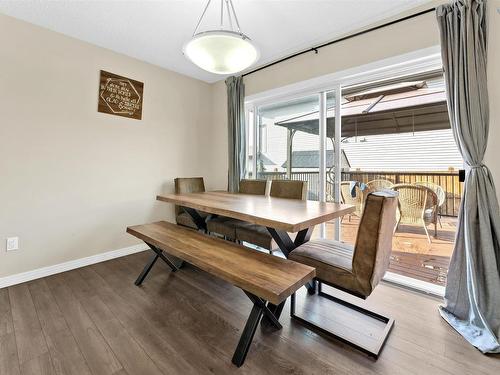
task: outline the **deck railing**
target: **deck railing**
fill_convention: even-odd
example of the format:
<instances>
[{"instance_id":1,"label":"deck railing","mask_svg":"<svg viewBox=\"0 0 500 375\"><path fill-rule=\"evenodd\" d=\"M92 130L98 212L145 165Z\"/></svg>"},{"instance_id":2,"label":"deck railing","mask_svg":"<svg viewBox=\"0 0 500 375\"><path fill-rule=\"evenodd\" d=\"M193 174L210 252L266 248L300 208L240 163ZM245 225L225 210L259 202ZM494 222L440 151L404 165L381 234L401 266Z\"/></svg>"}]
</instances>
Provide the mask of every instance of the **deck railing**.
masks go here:
<instances>
[{"instance_id":1,"label":"deck railing","mask_svg":"<svg viewBox=\"0 0 500 375\"><path fill-rule=\"evenodd\" d=\"M366 183L369 181L377 179L387 179L395 184L404 183L413 183L419 181L431 182L441 186L444 190L446 195L446 199L440 210L441 215L448 216L458 216L463 187L463 183L459 182L458 171L432 172L431 171L419 172L387 171L350 171L346 172L342 172L341 181L357 181ZM314 172L292 172L291 177L292 180L300 180L308 182L308 191L309 199L316 199L319 195L319 173ZM286 172L258 172L258 178L269 179L286 179ZM327 183L327 197L333 197L333 184Z\"/></svg>"}]
</instances>

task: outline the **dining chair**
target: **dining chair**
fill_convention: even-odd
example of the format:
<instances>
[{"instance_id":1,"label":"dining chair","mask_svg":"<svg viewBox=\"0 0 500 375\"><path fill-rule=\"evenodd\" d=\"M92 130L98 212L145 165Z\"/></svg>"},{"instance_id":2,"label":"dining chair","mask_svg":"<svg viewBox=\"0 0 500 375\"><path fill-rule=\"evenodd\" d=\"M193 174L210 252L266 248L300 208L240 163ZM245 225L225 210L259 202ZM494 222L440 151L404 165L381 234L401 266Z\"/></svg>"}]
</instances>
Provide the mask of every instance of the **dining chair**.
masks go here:
<instances>
[{"instance_id":1,"label":"dining chair","mask_svg":"<svg viewBox=\"0 0 500 375\"><path fill-rule=\"evenodd\" d=\"M174 178L175 194L190 193L205 192L205 188L204 181L203 177L191 177L187 178ZM194 222L191 216L186 212L184 207L176 205L175 208L176 223L179 225L185 226L193 229L197 229L198 227ZM208 214L203 212L198 212L203 220L206 220Z\"/></svg>"},{"instance_id":2,"label":"dining chair","mask_svg":"<svg viewBox=\"0 0 500 375\"><path fill-rule=\"evenodd\" d=\"M275 197L291 199L298 199L305 200L307 196L307 181L289 180L273 180L271 184L270 193L270 197Z\"/></svg>"},{"instance_id":3,"label":"dining chair","mask_svg":"<svg viewBox=\"0 0 500 375\"><path fill-rule=\"evenodd\" d=\"M245 224L245 222L240 220L230 218L222 216L207 219L207 228L209 232L217 234L228 240L236 240L236 227ZM239 194L266 195L267 184L267 180L258 180L242 179L239 184Z\"/></svg>"},{"instance_id":4,"label":"dining chair","mask_svg":"<svg viewBox=\"0 0 500 375\"><path fill-rule=\"evenodd\" d=\"M425 186L410 184L397 184L392 187L392 190L399 192L399 201L397 227L398 230L400 224L421 225L424 229L429 243L432 243L427 227L427 223L431 223L434 224L434 237L437 237L437 211L438 199L436 193L431 189Z\"/></svg>"},{"instance_id":5,"label":"dining chair","mask_svg":"<svg viewBox=\"0 0 500 375\"><path fill-rule=\"evenodd\" d=\"M236 226L236 239L239 241L243 241L266 249L271 253L278 248L266 227L249 223L243 223ZM270 196L274 197L305 200L307 192L307 181L283 180L271 180Z\"/></svg>"},{"instance_id":6,"label":"dining chair","mask_svg":"<svg viewBox=\"0 0 500 375\"><path fill-rule=\"evenodd\" d=\"M442 227L441 218L441 214L440 210L443 205L444 205L446 198L446 194L443 188L439 185L431 182L425 181L418 181L413 184L427 187L434 191L437 197L437 216L441 229Z\"/></svg>"},{"instance_id":7,"label":"dining chair","mask_svg":"<svg viewBox=\"0 0 500 375\"><path fill-rule=\"evenodd\" d=\"M239 193L244 194L263 195L267 195L268 180L250 179L242 179L239 184ZM270 185L270 180L269 183Z\"/></svg>"},{"instance_id":8,"label":"dining chair","mask_svg":"<svg viewBox=\"0 0 500 375\"><path fill-rule=\"evenodd\" d=\"M327 298L380 321L386 324L383 335L378 339L382 346L393 324L393 319L380 315L372 311L325 293L322 288L322 283L362 299L366 299L373 291L383 277L389 265L392 248L392 242L393 232L396 221L396 214L398 203L398 193L390 191L383 192L375 192L368 194L360 222L355 245L326 239L312 240L298 247L289 254L289 259L316 268L316 280L318 284L318 295ZM296 302L295 293L291 299L291 316L300 322L332 337L338 338L339 336L295 314ZM361 349L376 357L379 352L368 349L359 343L349 341L348 343Z\"/></svg>"}]
</instances>

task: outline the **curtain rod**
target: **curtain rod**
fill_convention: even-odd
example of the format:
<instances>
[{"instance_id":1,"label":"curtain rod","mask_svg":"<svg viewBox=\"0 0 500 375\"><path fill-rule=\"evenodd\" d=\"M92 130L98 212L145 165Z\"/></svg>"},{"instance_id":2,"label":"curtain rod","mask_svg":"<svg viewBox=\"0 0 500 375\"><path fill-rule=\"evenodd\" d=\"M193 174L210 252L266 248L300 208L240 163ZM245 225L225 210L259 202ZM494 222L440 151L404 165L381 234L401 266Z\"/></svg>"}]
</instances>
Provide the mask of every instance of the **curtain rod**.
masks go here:
<instances>
[{"instance_id":1,"label":"curtain rod","mask_svg":"<svg viewBox=\"0 0 500 375\"><path fill-rule=\"evenodd\" d=\"M432 12L436 11L436 8L431 8L426 10L413 14L382 24L371 28L330 41L296 53L288 56L255 69L242 75L244 77L285 61L310 52L314 52L317 54L319 49L352 38L395 24L401 22Z\"/></svg>"}]
</instances>

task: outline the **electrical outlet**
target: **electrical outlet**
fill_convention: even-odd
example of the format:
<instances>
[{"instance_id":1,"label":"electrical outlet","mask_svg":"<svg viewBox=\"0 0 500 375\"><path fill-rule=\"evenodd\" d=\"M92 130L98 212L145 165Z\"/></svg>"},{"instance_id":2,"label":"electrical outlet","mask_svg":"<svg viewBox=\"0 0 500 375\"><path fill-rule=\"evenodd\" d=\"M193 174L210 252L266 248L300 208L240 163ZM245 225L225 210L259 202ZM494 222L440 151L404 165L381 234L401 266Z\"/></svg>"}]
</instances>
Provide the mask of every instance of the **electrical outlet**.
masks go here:
<instances>
[{"instance_id":1,"label":"electrical outlet","mask_svg":"<svg viewBox=\"0 0 500 375\"><path fill-rule=\"evenodd\" d=\"M6 239L6 251L11 251L18 250L19 248L19 238L17 237L10 237Z\"/></svg>"}]
</instances>

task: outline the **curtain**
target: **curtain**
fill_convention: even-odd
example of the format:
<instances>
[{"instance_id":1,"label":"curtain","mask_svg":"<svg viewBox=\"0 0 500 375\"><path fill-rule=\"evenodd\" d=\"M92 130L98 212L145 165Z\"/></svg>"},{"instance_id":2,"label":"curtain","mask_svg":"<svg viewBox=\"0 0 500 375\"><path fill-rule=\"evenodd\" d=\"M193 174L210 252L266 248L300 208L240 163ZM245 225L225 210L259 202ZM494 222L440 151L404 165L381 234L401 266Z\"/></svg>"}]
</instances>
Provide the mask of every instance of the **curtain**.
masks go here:
<instances>
[{"instance_id":1,"label":"curtain","mask_svg":"<svg viewBox=\"0 0 500 375\"><path fill-rule=\"evenodd\" d=\"M466 177L460 210L455 245L448 274L444 305L439 307L441 316L468 341L484 353L500 353L500 317L500 212L493 179L483 159L487 145L489 125L489 111L486 72L487 51L486 38L486 5L484 0L453 0L451 3L439 6L436 13L440 31L441 48L447 94L448 109L452 128L456 142L466 164Z\"/></svg>"},{"instance_id":2,"label":"curtain","mask_svg":"<svg viewBox=\"0 0 500 375\"><path fill-rule=\"evenodd\" d=\"M228 157L229 155L228 165L229 169L228 174L228 190L231 192L238 192L240 180L245 177L246 156L246 152L244 100L244 85L242 77L230 77L226 79L228 116Z\"/></svg>"}]
</instances>

